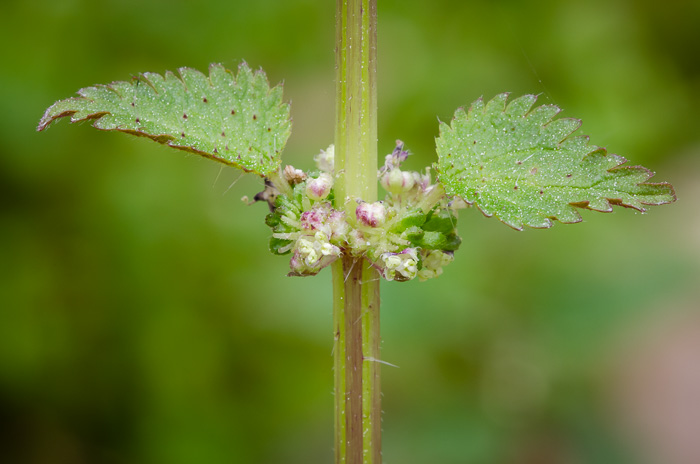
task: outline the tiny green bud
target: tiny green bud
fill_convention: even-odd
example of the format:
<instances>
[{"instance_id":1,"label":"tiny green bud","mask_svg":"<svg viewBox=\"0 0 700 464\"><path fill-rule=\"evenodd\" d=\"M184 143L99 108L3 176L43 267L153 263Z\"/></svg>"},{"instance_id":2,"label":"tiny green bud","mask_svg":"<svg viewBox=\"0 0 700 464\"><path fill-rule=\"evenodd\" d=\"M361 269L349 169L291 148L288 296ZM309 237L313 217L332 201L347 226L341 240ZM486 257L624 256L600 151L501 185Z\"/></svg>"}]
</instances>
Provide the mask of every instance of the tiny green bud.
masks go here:
<instances>
[{"instance_id":1,"label":"tiny green bud","mask_svg":"<svg viewBox=\"0 0 700 464\"><path fill-rule=\"evenodd\" d=\"M461 244L462 240L455 232L446 236L446 242L442 250L449 251L454 251L458 249Z\"/></svg>"},{"instance_id":2,"label":"tiny green bud","mask_svg":"<svg viewBox=\"0 0 700 464\"><path fill-rule=\"evenodd\" d=\"M402 236L408 240L414 243L419 242L423 237L426 231L417 226L410 226L403 232Z\"/></svg>"},{"instance_id":3,"label":"tiny green bud","mask_svg":"<svg viewBox=\"0 0 700 464\"><path fill-rule=\"evenodd\" d=\"M448 209L442 209L439 211L432 212L428 217L426 222L423 226L423 229L427 231L435 231L442 232L446 234L454 230L456 222L456 218L450 213Z\"/></svg>"},{"instance_id":4,"label":"tiny green bud","mask_svg":"<svg viewBox=\"0 0 700 464\"><path fill-rule=\"evenodd\" d=\"M274 213L271 213L266 216L265 221L266 225L271 228L273 228L279 225L281 221L279 215Z\"/></svg>"},{"instance_id":5,"label":"tiny green bud","mask_svg":"<svg viewBox=\"0 0 700 464\"><path fill-rule=\"evenodd\" d=\"M415 210L409 211L403 214L400 220L393 225L390 231L396 233L400 233L406 230L411 227L420 227L426 222L426 216L421 210L417 209Z\"/></svg>"},{"instance_id":6,"label":"tiny green bud","mask_svg":"<svg viewBox=\"0 0 700 464\"><path fill-rule=\"evenodd\" d=\"M394 168L385 173L382 177L380 182L385 189L393 194L399 194L409 190L415 185L415 178L412 172L401 171L399 168Z\"/></svg>"},{"instance_id":7,"label":"tiny green bud","mask_svg":"<svg viewBox=\"0 0 700 464\"><path fill-rule=\"evenodd\" d=\"M269 241L269 245L270 251L274 254L282 255L289 253L291 246L292 241L278 238L272 236Z\"/></svg>"},{"instance_id":8,"label":"tiny green bud","mask_svg":"<svg viewBox=\"0 0 700 464\"><path fill-rule=\"evenodd\" d=\"M443 271L442 267L453 261L454 257L453 252L445 252L438 250L429 250L423 257L422 263L423 265L422 269L418 272L419 281L424 281L441 275Z\"/></svg>"}]
</instances>

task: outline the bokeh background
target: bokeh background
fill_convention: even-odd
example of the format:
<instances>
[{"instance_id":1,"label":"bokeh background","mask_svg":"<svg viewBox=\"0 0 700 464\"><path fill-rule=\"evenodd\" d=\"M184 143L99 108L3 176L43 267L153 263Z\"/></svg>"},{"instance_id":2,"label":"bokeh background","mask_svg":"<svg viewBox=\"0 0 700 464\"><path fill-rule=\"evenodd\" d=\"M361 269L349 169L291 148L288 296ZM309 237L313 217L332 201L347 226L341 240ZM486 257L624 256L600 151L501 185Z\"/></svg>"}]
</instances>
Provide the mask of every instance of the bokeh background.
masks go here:
<instances>
[{"instance_id":1,"label":"bokeh background","mask_svg":"<svg viewBox=\"0 0 700 464\"><path fill-rule=\"evenodd\" d=\"M284 161L308 169L314 154L332 142L334 105L334 5L333 1L3 0L0 9L0 461L9 464L126 464L327 463L332 461L332 345L330 272L308 279L287 278L288 260L268 254L264 205L246 206L239 200L260 190L259 180L145 140L60 122L42 134L34 130L46 107L83 87L186 66L204 70L211 61L235 68L243 58L254 68L263 66L272 82L284 81L286 97L292 101L294 129ZM656 180L674 182L680 201L642 215L624 209L608 215L583 211L584 223L517 232L470 209L460 214L459 229L465 241L443 276L430 282L386 283L382 289L383 359L400 367L383 368L385 463L494 464L697 464L700 460L700 219L698 212L700 169L700 5L697 1L605 0L570 2L379 0L379 153L389 153L399 137L414 154L408 166L416 170L435 161L434 146L438 119L449 120L455 107L505 91L540 94L540 101L564 107L564 116L580 117L593 142L658 172Z\"/></svg>"}]
</instances>

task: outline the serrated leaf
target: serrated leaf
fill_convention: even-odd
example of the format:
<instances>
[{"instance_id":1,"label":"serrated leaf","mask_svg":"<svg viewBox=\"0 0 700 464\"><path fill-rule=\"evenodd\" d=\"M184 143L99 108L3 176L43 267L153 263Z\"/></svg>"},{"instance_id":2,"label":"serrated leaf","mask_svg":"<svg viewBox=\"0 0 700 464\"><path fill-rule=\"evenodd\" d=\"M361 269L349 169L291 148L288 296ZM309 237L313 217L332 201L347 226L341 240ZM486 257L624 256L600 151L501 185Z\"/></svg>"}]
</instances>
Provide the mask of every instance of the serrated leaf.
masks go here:
<instances>
[{"instance_id":1,"label":"serrated leaf","mask_svg":"<svg viewBox=\"0 0 700 464\"><path fill-rule=\"evenodd\" d=\"M209 76L191 68L179 68L179 77L168 71L164 76L154 73L144 73L127 82L120 82L81 89L76 97L57 102L48 109L39 123L38 130L43 130L56 119L69 116L72 122L92 119L94 127L103 130L113 130L150 138L161 143L265 176L279 169L281 152L290 134L291 126L288 104L282 103L282 86L270 87L263 71L253 72L244 62L239 68L237 76L219 64L210 65Z\"/></svg>"},{"instance_id":2,"label":"serrated leaf","mask_svg":"<svg viewBox=\"0 0 700 464\"><path fill-rule=\"evenodd\" d=\"M508 93L497 96L487 103L480 99L473 103L467 112L462 109L457 110L451 124L440 123L440 136L436 139L438 158L438 177L448 194L458 196L470 204L474 204L487 216L495 215L506 224L519 230L526 226L538 228L551 227L555 219L563 223L574 223L582 220L577 208L584 208L606 212L612 211L612 205L626 206L644 212L646 205L660 205L675 201L675 192L669 183L647 183L654 173L641 166L621 166L627 159L590 144L587 136L571 136L581 125L580 120L569 118L553 119L561 110L553 105L543 105L532 109L537 97L528 95L516 99L507 104Z\"/></svg>"}]
</instances>

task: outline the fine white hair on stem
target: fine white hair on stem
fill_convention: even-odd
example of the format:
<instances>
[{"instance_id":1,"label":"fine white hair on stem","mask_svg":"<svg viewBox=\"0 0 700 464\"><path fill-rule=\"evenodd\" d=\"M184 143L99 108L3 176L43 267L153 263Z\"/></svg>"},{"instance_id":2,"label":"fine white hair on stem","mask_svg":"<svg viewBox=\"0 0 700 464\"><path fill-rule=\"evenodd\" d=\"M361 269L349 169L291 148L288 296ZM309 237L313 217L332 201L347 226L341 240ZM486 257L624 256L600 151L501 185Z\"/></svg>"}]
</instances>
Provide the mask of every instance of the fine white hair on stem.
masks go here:
<instances>
[{"instance_id":1,"label":"fine white hair on stem","mask_svg":"<svg viewBox=\"0 0 700 464\"><path fill-rule=\"evenodd\" d=\"M353 260L353 262L352 264L345 275L344 282L344 283L348 281L347 280L354 266L357 261L358 260Z\"/></svg>"},{"instance_id":2,"label":"fine white hair on stem","mask_svg":"<svg viewBox=\"0 0 700 464\"><path fill-rule=\"evenodd\" d=\"M399 368L401 368L399 366L382 360L377 359L373 357L363 357L363 361L366 361L375 362L387 365L392 367Z\"/></svg>"}]
</instances>

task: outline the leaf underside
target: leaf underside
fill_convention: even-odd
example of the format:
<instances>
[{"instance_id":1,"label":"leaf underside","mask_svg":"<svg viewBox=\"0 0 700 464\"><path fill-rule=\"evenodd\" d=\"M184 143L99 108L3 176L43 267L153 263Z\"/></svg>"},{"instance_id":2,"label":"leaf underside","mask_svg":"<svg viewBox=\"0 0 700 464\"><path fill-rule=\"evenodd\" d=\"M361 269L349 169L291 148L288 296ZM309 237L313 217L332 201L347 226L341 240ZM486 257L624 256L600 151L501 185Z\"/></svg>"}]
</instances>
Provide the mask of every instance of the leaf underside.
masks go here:
<instances>
[{"instance_id":1,"label":"leaf underside","mask_svg":"<svg viewBox=\"0 0 700 464\"><path fill-rule=\"evenodd\" d=\"M209 76L190 68L179 68L179 77L169 71L163 76L156 73L145 73L133 78L131 82L120 82L81 89L78 97L58 101L48 109L39 123L38 130L43 130L56 119L68 116L74 122L92 119L94 127L103 130L114 130L138 136L144 136L171 147L193 153L264 176L278 170L281 162L280 156L291 130L289 105L282 102L282 86L270 87L263 71L253 72L244 62L239 68L237 76L219 64L210 65Z\"/></svg>"},{"instance_id":2,"label":"leaf underside","mask_svg":"<svg viewBox=\"0 0 700 464\"><path fill-rule=\"evenodd\" d=\"M438 158L437 168L439 179L448 194L459 196L468 203L476 205L486 216L495 215L506 224L518 230L526 226L537 228L551 228L555 219L563 223L576 223L582 220L577 207L609 213L615 204L645 212L645 205L660 205L675 201L675 192L669 183L647 183L654 173L641 166L621 166L627 159L617 155L607 153L605 149L591 145L587 136L571 136L581 125L580 120L569 118L553 119L561 110L553 105L543 105L532 109L537 97L530 94L507 102L508 94L504 93L497 96L487 103L480 99L473 103L467 112L460 108L456 112L451 124L440 123L440 136L436 139Z\"/></svg>"}]
</instances>

